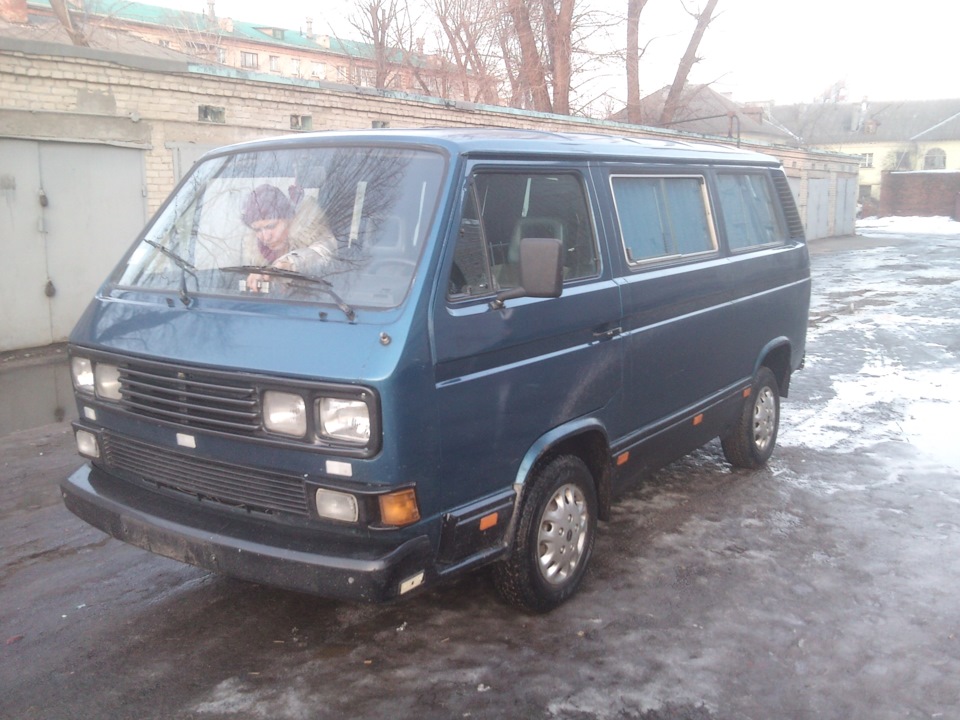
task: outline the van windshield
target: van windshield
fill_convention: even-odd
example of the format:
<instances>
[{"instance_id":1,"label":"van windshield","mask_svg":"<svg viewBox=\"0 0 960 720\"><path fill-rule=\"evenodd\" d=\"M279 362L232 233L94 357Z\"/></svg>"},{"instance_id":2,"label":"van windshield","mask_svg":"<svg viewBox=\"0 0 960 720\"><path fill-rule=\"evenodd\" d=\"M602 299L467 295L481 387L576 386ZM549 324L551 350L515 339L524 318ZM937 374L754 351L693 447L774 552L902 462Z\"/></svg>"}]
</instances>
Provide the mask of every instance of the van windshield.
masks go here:
<instances>
[{"instance_id":1,"label":"van windshield","mask_svg":"<svg viewBox=\"0 0 960 720\"><path fill-rule=\"evenodd\" d=\"M446 159L440 154L426 151L373 146L325 147L262 150L212 158L196 166L115 277L118 286L177 292L184 298L197 294L243 297L276 301L301 301L333 304L345 308L387 308L399 305L408 292L436 207Z\"/></svg>"}]
</instances>

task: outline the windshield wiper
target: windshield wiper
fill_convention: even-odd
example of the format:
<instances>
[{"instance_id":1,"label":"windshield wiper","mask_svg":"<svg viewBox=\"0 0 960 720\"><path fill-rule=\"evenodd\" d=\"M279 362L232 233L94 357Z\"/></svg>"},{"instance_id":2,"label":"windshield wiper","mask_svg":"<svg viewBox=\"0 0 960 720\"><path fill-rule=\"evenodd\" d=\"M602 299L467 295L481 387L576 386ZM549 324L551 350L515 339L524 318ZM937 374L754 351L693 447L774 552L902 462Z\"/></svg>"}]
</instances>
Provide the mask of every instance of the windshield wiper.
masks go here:
<instances>
[{"instance_id":1,"label":"windshield wiper","mask_svg":"<svg viewBox=\"0 0 960 720\"><path fill-rule=\"evenodd\" d=\"M229 266L218 268L222 271L229 272L269 275L308 282L319 285L321 290L327 294L344 314L351 323L356 319L356 312L334 291L331 283L324 278L306 275L295 270L270 266L241 265L239 266Z\"/></svg>"},{"instance_id":2,"label":"windshield wiper","mask_svg":"<svg viewBox=\"0 0 960 720\"><path fill-rule=\"evenodd\" d=\"M188 272L193 277L199 288L199 282L196 273L196 267L173 251L149 239L144 239L145 242L173 261L181 269L181 278L179 296L185 306L189 306L190 302L190 298L187 292L186 276Z\"/></svg>"}]
</instances>

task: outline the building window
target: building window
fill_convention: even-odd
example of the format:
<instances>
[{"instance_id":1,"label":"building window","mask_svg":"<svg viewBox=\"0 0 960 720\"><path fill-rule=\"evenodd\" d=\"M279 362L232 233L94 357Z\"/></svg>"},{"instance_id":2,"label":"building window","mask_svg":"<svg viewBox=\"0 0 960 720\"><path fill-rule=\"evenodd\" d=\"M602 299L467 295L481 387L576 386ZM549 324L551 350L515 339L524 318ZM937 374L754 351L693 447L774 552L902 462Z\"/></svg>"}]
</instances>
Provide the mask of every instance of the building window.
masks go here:
<instances>
[{"instance_id":1,"label":"building window","mask_svg":"<svg viewBox=\"0 0 960 720\"><path fill-rule=\"evenodd\" d=\"M301 77L301 60L298 58L293 58L291 62L292 66L292 72L295 77Z\"/></svg>"},{"instance_id":2,"label":"building window","mask_svg":"<svg viewBox=\"0 0 960 720\"><path fill-rule=\"evenodd\" d=\"M166 48L170 48L171 44L169 40L163 39L158 40L158 44L162 47Z\"/></svg>"},{"instance_id":3,"label":"building window","mask_svg":"<svg viewBox=\"0 0 960 720\"><path fill-rule=\"evenodd\" d=\"M873 153L865 153L860 155L860 162L859 167L864 168L872 168L873 166L874 159Z\"/></svg>"},{"instance_id":4,"label":"building window","mask_svg":"<svg viewBox=\"0 0 960 720\"><path fill-rule=\"evenodd\" d=\"M271 72L280 72L280 56L271 55L269 58L269 67Z\"/></svg>"},{"instance_id":5,"label":"building window","mask_svg":"<svg viewBox=\"0 0 960 720\"><path fill-rule=\"evenodd\" d=\"M337 66L336 71L336 76L337 82L345 83L349 83L350 80L349 75L349 68L345 66Z\"/></svg>"},{"instance_id":6,"label":"building window","mask_svg":"<svg viewBox=\"0 0 960 720\"><path fill-rule=\"evenodd\" d=\"M908 171L913 169L913 161L910 151L897 151L895 157L895 170Z\"/></svg>"},{"instance_id":7,"label":"building window","mask_svg":"<svg viewBox=\"0 0 960 720\"><path fill-rule=\"evenodd\" d=\"M200 105L198 108L198 119L200 122L221 123L225 123L225 110L223 107L204 105Z\"/></svg>"},{"instance_id":8,"label":"building window","mask_svg":"<svg viewBox=\"0 0 960 720\"><path fill-rule=\"evenodd\" d=\"M254 69L258 68L258 54L249 52L241 52L241 65L243 68Z\"/></svg>"},{"instance_id":9,"label":"building window","mask_svg":"<svg viewBox=\"0 0 960 720\"><path fill-rule=\"evenodd\" d=\"M872 197L872 186L867 184L859 185L859 193L858 197L861 202L870 200Z\"/></svg>"},{"instance_id":10,"label":"building window","mask_svg":"<svg viewBox=\"0 0 960 720\"><path fill-rule=\"evenodd\" d=\"M306 132L312 130L312 116L308 115L290 115L290 128L293 130L305 131Z\"/></svg>"},{"instance_id":11,"label":"building window","mask_svg":"<svg viewBox=\"0 0 960 720\"><path fill-rule=\"evenodd\" d=\"M356 69L356 82L355 84L361 87L376 87L376 71L372 68L361 67Z\"/></svg>"},{"instance_id":12,"label":"building window","mask_svg":"<svg viewBox=\"0 0 960 720\"><path fill-rule=\"evenodd\" d=\"M325 79L326 75L325 65L319 62L315 62L312 64L311 77L321 79Z\"/></svg>"},{"instance_id":13,"label":"building window","mask_svg":"<svg viewBox=\"0 0 960 720\"><path fill-rule=\"evenodd\" d=\"M946 169L946 152L939 148L932 148L924 155L924 170L941 170Z\"/></svg>"},{"instance_id":14,"label":"building window","mask_svg":"<svg viewBox=\"0 0 960 720\"><path fill-rule=\"evenodd\" d=\"M218 47L216 51L217 61L222 64L226 64L227 60L227 53L225 48Z\"/></svg>"}]
</instances>

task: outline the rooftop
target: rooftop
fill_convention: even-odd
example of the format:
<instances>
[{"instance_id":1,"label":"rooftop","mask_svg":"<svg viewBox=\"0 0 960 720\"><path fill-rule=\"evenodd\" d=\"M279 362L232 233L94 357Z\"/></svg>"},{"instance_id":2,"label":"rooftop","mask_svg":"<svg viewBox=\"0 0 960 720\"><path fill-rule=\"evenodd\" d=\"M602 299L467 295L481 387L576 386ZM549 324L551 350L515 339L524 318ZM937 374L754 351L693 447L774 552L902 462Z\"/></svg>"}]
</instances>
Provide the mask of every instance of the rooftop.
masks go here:
<instances>
[{"instance_id":1,"label":"rooftop","mask_svg":"<svg viewBox=\"0 0 960 720\"><path fill-rule=\"evenodd\" d=\"M367 43L308 33L302 29L289 29L221 17L212 17L207 14L173 9L125 0L84 0L83 12L70 8L75 18L94 20L101 26L104 20L112 20L143 25L179 29L186 33L208 34L270 45L295 50L330 53L351 57L370 59L374 54L374 47ZM28 9L52 12L49 0L27 0ZM390 60L400 62L399 56Z\"/></svg>"},{"instance_id":2,"label":"rooftop","mask_svg":"<svg viewBox=\"0 0 960 720\"><path fill-rule=\"evenodd\" d=\"M960 99L946 100L880 102L854 102L774 106L771 111L776 120L788 127L799 136L805 144L812 145L869 142L897 142L912 141L933 142L960 139Z\"/></svg>"}]
</instances>

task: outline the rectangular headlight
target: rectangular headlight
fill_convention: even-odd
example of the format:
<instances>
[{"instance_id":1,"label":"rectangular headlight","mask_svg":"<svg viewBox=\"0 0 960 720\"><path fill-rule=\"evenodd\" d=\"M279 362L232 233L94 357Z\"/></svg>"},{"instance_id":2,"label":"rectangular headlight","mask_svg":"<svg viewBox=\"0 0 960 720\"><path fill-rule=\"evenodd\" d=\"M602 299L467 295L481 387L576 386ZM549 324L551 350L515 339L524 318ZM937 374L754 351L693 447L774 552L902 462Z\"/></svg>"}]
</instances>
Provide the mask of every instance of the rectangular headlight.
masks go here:
<instances>
[{"instance_id":1,"label":"rectangular headlight","mask_svg":"<svg viewBox=\"0 0 960 720\"><path fill-rule=\"evenodd\" d=\"M91 360L81 357L73 357L71 360L71 374L74 387L77 391L92 394L94 389L94 379L93 366Z\"/></svg>"},{"instance_id":2,"label":"rectangular headlight","mask_svg":"<svg viewBox=\"0 0 960 720\"><path fill-rule=\"evenodd\" d=\"M364 445L369 444L371 431L370 412L367 403L358 400L324 397L317 400L318 431L321 436L329 439Z\"/></svg>"},{"instance_id":3,"label":"rectangular headlight","mask_svg":"<svg viewBox=\"0 0 960 720\"><path fill-rule=\"evenodd\" d=\"M104 399L113 400L121 400L120 383L120 374L118 366L101 363L97 363L94 367L94 375L96 391L97 396Z\"/></svg>"},{"instance_id":4,"label":"rectangular headlight","mask_svg":"<svg viewBox=\"0 0 960 720\"><path fill-rule=\"evenodd\" d=\"M305 400L300 394L268 390L263 393L263 417L264 427L269 431L296 437L304 437L307 429L307 420Z\"/></svg>"}]
</instances>

